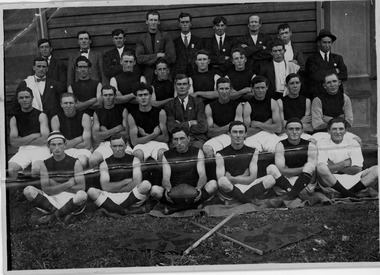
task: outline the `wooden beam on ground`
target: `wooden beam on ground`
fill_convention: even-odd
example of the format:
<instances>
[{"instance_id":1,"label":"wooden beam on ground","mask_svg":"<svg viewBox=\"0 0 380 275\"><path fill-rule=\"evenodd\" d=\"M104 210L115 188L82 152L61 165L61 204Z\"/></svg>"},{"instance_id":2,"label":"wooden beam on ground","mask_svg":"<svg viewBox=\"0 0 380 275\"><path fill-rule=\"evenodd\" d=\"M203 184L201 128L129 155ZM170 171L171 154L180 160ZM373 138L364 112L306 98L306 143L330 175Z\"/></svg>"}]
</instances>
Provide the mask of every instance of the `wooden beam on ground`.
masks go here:
<instances>
[{"instance_id":1,"label":"wooden beam on ground","mask_svg":"<svg viewBox=\"0 0 380 275\"><path fill-rule=\"evenodd\" d=\"M191 246L187 249L184 251L183 255L187 255L203 241L213 234L216 231L220 228L232 218L235 214L236 213L232 213L226 218L218 224L202 237Z\"/></svg>"},{"instance_id":2,"label":"wooden beam on ground","mask_svg":"<svg viewBox=\"0 0 380 275\"><path fill-rule=\"evenodd\" d=\"M216 232L217 235L228 240L240 245L246 248L251 250L260 255L263 255L263 251L259 249L252 247L246 244L228 236L223 234L219 232ZM207 227L192 221L191 222L191 223L197 226L206 230L211 230L211 229Z\"/></svg>"}]
</instances>

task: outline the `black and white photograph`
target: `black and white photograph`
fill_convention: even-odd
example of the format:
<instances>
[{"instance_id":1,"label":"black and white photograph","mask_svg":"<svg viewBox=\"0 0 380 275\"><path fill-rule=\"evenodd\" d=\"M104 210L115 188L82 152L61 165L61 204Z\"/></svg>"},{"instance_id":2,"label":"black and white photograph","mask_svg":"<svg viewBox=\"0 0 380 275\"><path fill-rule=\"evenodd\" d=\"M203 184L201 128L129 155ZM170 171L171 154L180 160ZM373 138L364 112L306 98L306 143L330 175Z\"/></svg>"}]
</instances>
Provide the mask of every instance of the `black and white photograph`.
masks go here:
<instances>
[{"instance_id":1,"label":"black and white photograph","mask_svg":"<svg viewBox=\"0 0 380 275\"><path fill-rule=\"evenodd\" d=\"M238 2L228 0L152 1L0 1L0 12L2 16L2 91L0 95L0 150L2 273L7 274L104 274L188 272L248 273L262 271L301 273L311 271L344 274L350 271L374 274L380 271L379 231L377 51L379 7L375 0L329 1L267 1L249 0Z\"/></svg>"}]
</instances>

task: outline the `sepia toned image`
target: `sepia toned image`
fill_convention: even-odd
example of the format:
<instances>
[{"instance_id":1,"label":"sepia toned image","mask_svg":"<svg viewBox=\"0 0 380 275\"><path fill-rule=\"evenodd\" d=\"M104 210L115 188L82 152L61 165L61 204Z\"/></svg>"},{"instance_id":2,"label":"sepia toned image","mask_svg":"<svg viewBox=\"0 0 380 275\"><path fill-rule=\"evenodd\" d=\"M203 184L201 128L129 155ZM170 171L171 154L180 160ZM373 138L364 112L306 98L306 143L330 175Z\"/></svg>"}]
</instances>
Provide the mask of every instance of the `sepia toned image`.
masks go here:
<instances>
[{"instance_id":1,"label":"sepia toned image","mask_svg":"<svg viewBox=\"0 0 380 275\"><path fill-rule=\"evenodd\" d=\"M2 16L4 92L0 96L1 173L3 272L7 274L54 273L136 273L297 269L326 268L379 268L379 209L378 184L376 1L247 1L238 4L232 1L148 2L115 1L0 3Z\"/></svg>"}]
</instances>

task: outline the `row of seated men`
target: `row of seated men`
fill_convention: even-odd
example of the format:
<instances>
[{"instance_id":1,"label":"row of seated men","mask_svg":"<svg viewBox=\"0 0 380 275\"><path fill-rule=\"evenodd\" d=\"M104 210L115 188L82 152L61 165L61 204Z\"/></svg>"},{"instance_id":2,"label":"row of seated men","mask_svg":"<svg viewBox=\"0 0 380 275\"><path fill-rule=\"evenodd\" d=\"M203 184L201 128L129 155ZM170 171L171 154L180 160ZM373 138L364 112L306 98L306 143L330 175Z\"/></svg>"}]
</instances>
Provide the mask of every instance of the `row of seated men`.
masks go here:
<instances>
[{"instance_id":1,"label":"row of seated men","mask_svg":"<svg viewBox=\"0 0 380 275\"><path fill-rule=\"evenodd\" d=\"M104 179L102 171L109 158L115 159L115 150L123 156L127 154L141 165L150 157L163 164L163 175L162 186L153 188L152 194L158 193L157 198L171 202L167 195L171 188L167 183L168 179L164 169L174 163L191 163L195 156L202 158L216 156L216 178L223 183L225 179L219 180L222 174L230 180L235 177L241 179L235 171L221 170L217 163L228 162L241 172L244 179L235 181L248 186L246 176L251 174L257 176L257 167L253 170L241 170L241 161L237 161L231 148L233 125L232 121L239 121L244 130L235 137L247 150L243 155L257 159L258 152L269 151L277 153L280 137L275 134L276 129L288 129L291 122L295 120L299 123L298 135L301 136L303 125L302 118L289 118L281 125L278 102L267 96L268 83L264 77L258 76L252 79L252 98L242 102L231 100L232 89L229 78L218 78L217 83L218 99L210 103L204 109L203 101L189 95L189 78L184 75L177 75L175 81L177 96L165 104L163 110L152 106L153 87L141 82L134 91L135 98L138 104L134 106L116 105L115 101L118 97L114 86L103 86L101 90L102 98L102 107L93 111L93 122L88 114L76 112L75 97L70 93L64 94L61 99L62 112L51 119L51 128L62 132L60 145L52 145L51 138L56 132L49 133L48 119L46 115L32 106L33 94L30 88L23 86L19 87L16 94L21 110L10 120L10 139L13 146L20 146L19 152L8 161L9 175L16 178L17 173L32 162L32 173L41 177L41 183L46 177L45 168L47 164L52 171L67 167L53 161L50 153L60 152L70 144L72 152L66 151L73 163L82 170L86 167L88 158L91 167L96 167L100 162L101 184ZM340 142L344 148L356 149L352 156L361 150L355 136L346 134L347 122L343 115L339 120L344 127L335 135L340 137ZM355 166L360 169L346 169L352 173L361 170L362 158L353 164L348 154L343 156L338 157L339 165L333 166L336 171L346 171L345 167ZM55 180L47 180L48 185L55 186L51 189L63 190L75 186L75 176L64 185L57 184ZM326 88L330 85L339 90L339 81L335 73L325 75ZM317 133L312 136L322 142L333 138L331 128L328 133ZM335 187L343 195L353 195L354 192L341 188L339 184L330 181L330 185ZM123 139L123 145L114 146L111 138L116 134ZM191 145L193 155L177 155L184 151L188 152L188 144L183 144L183 140L188 141ZM275 179L282 178L272 165L268 170ZM202 201L212 193L206 186L199 194L204 194ZM277 183L280 188L291 192L292 188L288 184ZM123 186L131 180L120 180L116 186ZM180 177L191 170L182 166ZM370 170L371 179L376 178L376 168ZM255 188L261 188L257 194L267 193L261 186L254 184ZM335 85L327 84L329 77L336 79ZM236 189L227 186L225 190L240 194ZM91 132L93 137L93 152L87 150L91 144ZM168 149L169 132L172 139L172 149ZM365 181L358 185L362 187L368 186ZM291 135L287 132L283 137L289 139ZM298 192L293 191L291 197L298 196ZM75 144L80 144L78 150L73 149ZM321 152L341 151L324 149ZM311 137L306 137L306 142L310 144ZM301 80L296 74L292 79ZM185 136L176 137L178 132ZM48 164L47 157L54 163ZM45 147L46 139L50 148ZM87 197L81 192L81 198ZM221 153L223 157L218 156L217 152ZM272 117L264 117L269 113ZM176 184L183 182L174 180ZM26 198L36 197L28 196L26 191ZM211 139L207 140L206 133Z\"/></svg>"},{"instance_id":2,"label":"row of seated men","mask_svg":"<svg viewBox=\"0 0 380 275\"><path fill-rule=\"evenodd\" d=\"M60 219L67 221L82 212L89 200L99 207L97 211L104 215L112 217L122 217L138 208L151 199L165 204L164 213L169 214L174 212L198 207L202 204L216 197L221 201L229 201L234 199L242 203L252 203L260 207L278 207L286 200L292 200L298 197L307 198L315 190L318 181L321 188L327 192L334 192L343 197L357 197L359 192L378 183L377 165L362 171L363 157L360 146L354 139L345 139L347 123L344 119L337 117L328 122L328 138L320 140L317 144L301 138L303 127L302 121L297 118L289 119L285 126L287 137L276 145L275 156L275 163L266 167L266 175L258 177L258 149L244 145L248 127L241 121L234 121L229 124L228 133L231 144L216 153L215 178L211 179L207 177L205 158L202 150L191 145L189 128L177 126L173 132L173 141L174 147L164 152L162 160L162 183L155 185L143 178L143 165L138 158L126 152L128 141L120 134L113 135L109 144L113 154L100 164L100 188L86 188L85 178L80 160L68 156L65 152L67 142L65 137L58 131L51 132L46 142L53 155L40 165L41 189L31 185L26 187L23 192L32 205L38 208L42 213L34 222L44 224Z\"/></svg>"},{"instance_id":3,"label":"row of seated men","mask_svg":"<svg viewBox=\"0 0 380 275\"><path fill-rule=\"evenodd\" d=\"M82 55L90 61L89 70L89 79L103 85L118 82L124 83L129 81L127 74L131 77L141 76L148 85L153 84L157 80L155 63L158 59L164 58L168 65L170 81L178 74L185 74L192 77L194 91L201 97L209 98L206 92L213 91L215 75L230 77L236 90L244 93L249 87L249 80L255 75L263 75L269 80L269 93L276 99L285 93L285 79L288 74L299 72L304 78L305 88L303 92L307 97L312 98L323 92L323 77L326 72L332 70L337 73L341 81L347 80L347 69L341 55L331 53L331 45L337 38L327 30L321 30L316 40L319 52L309 57L305 62L301 49L291 42L292 33L289 24L279 24L276 40L260 31L262 25L261 18L255 14L250 15L247 23L249 34L238 38L227 36L227 20L221 16L214 18L213 22L214 36L206 39L198 37L191 33L192 17L187 13L180 13L178 20L180 34L174 41L171 36L159 29L160 15L157 11L149 11L146 16L147 32L136 41L135 49L128 48L125 44L127 35L120 29L114 30L111 35L115 48L103 54L91 48L91 35L86 31L80 31L77 36L79 48L77 52L68 57L67 69L62 61L57 59L52 56L53 47L48 39L39 39L38 44L38 50L41 56L47 60L47 79L51 88L72 91L85 89L94 90L95 83L84 83L81 74L82 65L78 67L77 60ZM25 80L28 86L37 92L36 83L38 79L45 79L41 72L41 76L29 77ZM208 60L200 59L196 52L203 49L208 52ZM136 58L132 61L122 55L126 52L132 52ZM119 89L122 94L131 93L128 89L124 87ZM123 63L134 62L134 68L129 68ZM233 53L236 48L244 51L240 53ZM40 86L40 93L42 97L44 93ZM46 112L50 115L48 106ZM46 89L49 94L54 93ZM208 62L209 66L204 65Z\"/></svg>"},{"instance_id":4,"label":"row of seated men","mask_svg":"<svg viewBox=\"0 0 380 275\"><path fill-rule=\"evenodd\" d=\"M313 133L313 125L321 131L313 135L314 141L326 136L326 125L331 118L339 116L344 118L351 126L352 122L352 110L349 98L339 91L340 82L335 71L325 75L325 91L324 96L315 97L310 105L310 99L300 95L301 77L296 74L291 74L286 78L289 95L275 101L268 93L268 80L262 76L256 76L251 81L248 93L242 94L234 90L229 78L221 77L216 80L215 90L208 93L216 96L215 100L203 100L194 95L196 92L191 91L191 78L181 74L176 76L172 99L158 100L158 90L142 82L136 82L131 86L132 94L122 95L113 85L106 85L99 89L96 95L89 100L91 104L78 101L75 93L62 93L56 116L50 117L35 107L36 99L32 90L24 85L18 87L16 94L18 110L10 120L10 141L13 146L20 147L19 152L9 160L8 171L11 178L17 178L17 173L25 168L39 158L43 159L46 154L30 154L27 158L22 153L31 151L28 145L40 145L45 143L46 137L50 130L61 131L68 141L69 154L80 159L84 168L94 168L112 153L109 147L109 139L113 134L122 133L129 141L129 150L144 162L150 157L158 161L162 158L163 151L168 150L169 140L175 126L186 126L189 130L193 146L204 149L206 157L210 158L230 143L227 133L229 123L234 120L244 121L248 128L246 145L257 148L261 152L273 152L277 143L284 134L284 126L289 118L296 117L302 120L306 132ZM166 63L162 58L155 67L164 69L157 75L167 76ZM83 65L89 62L85 57L78 57L78 64ZM361 143L360 138L352 134L347 134L357 139ZM84 67L83 76L88 71ZM313 138L309 135L307 139Z\"/></svg>"}]
</instances>

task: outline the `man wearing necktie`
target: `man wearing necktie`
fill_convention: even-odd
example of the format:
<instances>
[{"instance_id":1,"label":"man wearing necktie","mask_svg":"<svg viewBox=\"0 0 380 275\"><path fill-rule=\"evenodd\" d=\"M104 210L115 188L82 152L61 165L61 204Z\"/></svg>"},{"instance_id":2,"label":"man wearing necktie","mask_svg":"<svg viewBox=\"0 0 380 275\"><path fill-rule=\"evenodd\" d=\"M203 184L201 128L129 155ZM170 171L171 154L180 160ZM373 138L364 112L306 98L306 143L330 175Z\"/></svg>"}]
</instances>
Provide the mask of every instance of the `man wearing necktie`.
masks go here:
<instances>
[{"instance_id":1,"label":"man wearing necktie","mask_svg":"<svg viewBox=\"0 0 380 275\"><path fill-rule=\"evenodd\" d=\"M314 54L307 59L305 69L308 78L306 82L305 80L306 87L305 91L309 92L308 96L315 97L324 92L323 84L326 73L332 71L337 73L340 80L343 81L347 80L347 68L345 64L342 56L331 52L332 45L337 38L330 31L326 29L322 29L319 34L316 40L318 48L318 52ZM340 88L343 91L342 85Z\"/></svg>"},{"instance_id":2,"label":"man wearing necktie","mask_svg":"<svg viewBox=\"0 0 380 275\"><path fill-rule=\"evenodd\" d=\"M96 80L100 82L104 85L107 84L107 79L104 72L103 67L103 57L102 53L97 51L90 48L92 42L90 34L86 31L79 31L77 37L78 39L79 51L69 56L67 75L67 87L75 83L79 78L79 76L76 70L75 62L79 56L85 56L92 64L89 74L91 79Z\"/></svg>"},{"instance_id":3,"label":"man wearing necktie","mask_svg":"<svg viewBox=\"0 0 380 275\"><path fill-rule=\"evenodd\" d=\"M36 57L33 63L33 67L34 75L30 75L20 84L30 88L33 93L33 97L32 106L38 110L43 111L47 116L49 120L60 110L60 97L65 91L63 85L56 81L47 77L48 67L46 59L42 57ZM17 111L17 105L15 105L16 109Z\"/></svg>"},{"instance_id":4,"label":"man wearing necktie","mask_svg":"<svg viewBox=\"0 0 380 275\"><path fill-rule=\"evenodd\" d=\"M181 31L180 34L174 41L176 53L176 62L172 74L174 78L176 74L185 74L191 77L196 69L195 62L196 57L195 55L197 51L203 48L203 43L202 39L196 36L191 33L192 19L191 14L180 12L178 19L178 25Z\"/></svg>"},{"instance_id":5,"label":"man wearing necktie","mask_svg":"<svg viewBox=\"0 0 380 275\"><path fill-rule=\"evenodd\" d=\"M205 44L205 49L210 52L211 65L213 69L217 71L223 77L232 66L232 62L230 57L231 51L237 44L234 38L226 35L227 25L227 19L222 16L216 16L213 21L213 27L215 34L212 38L208 39Z\"/></svg>"},{"instance_id":6,"label":"man wearing necktie","mask_svg":"<svg viewBox=\"0 0 380 275\"><path fill-rule=\"evenodd\" d=\"M189 96L189 90L190 88L189 79L186 75L178 74L175 79L175 89L178 96L166 104L164 108L167 115L167 127L170 134L172 134L173 129L179 126L189 129L190 133L191 145L198 148L202 148L203 144L207 139L206 135L207 129L207 121L205 113L204 105L201 99Z\"/></svg>"}]
</instances>

